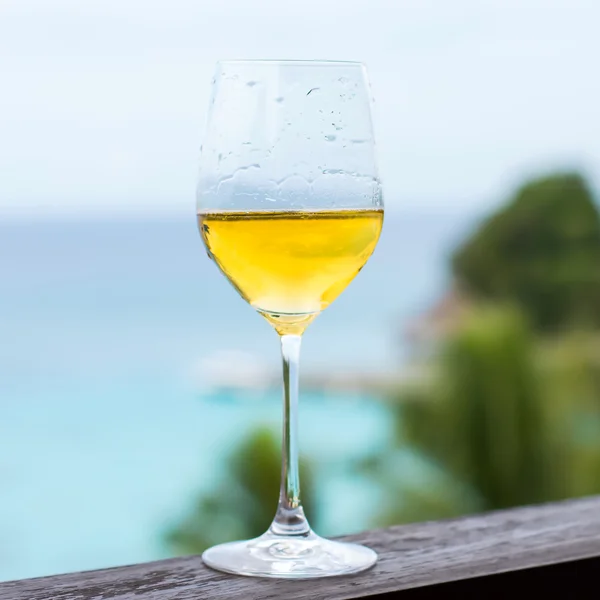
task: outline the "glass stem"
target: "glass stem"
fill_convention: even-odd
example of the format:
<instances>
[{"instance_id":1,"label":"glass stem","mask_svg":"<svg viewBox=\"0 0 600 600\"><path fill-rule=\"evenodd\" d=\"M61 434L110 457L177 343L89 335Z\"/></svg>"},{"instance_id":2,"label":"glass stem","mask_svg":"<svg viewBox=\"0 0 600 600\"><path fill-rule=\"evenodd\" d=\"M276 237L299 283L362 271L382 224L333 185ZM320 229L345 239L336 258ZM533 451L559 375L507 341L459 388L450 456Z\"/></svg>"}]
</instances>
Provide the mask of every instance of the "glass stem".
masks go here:
<instances>
[{"instance_id":1,"label":"glass stem","mask_svg":"<svg viewBox=\"0 0 600 600\"><path fill-rule=\"evenodd\" d=\"M284 400L283 422L282 457L282 470L279 502L275 518L271 526L271 532L280 535L302 535L307 533L311 530L304 514L300 499L299 462L297 424L299 381L299 362L301 342L301 335L280 335L281 343L283 366Z\"/></svg>"}]
</instances>

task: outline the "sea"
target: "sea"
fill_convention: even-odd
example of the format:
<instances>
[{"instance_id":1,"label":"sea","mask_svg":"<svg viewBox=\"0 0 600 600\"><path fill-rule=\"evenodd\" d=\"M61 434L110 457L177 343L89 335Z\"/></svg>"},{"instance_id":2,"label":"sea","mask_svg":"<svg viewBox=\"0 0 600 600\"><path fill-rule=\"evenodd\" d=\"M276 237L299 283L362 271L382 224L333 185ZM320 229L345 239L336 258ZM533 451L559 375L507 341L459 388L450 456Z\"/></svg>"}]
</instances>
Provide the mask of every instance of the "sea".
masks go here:
<instances>
[{"instance_id":1,"label":"sea","mask_svg":"<svg viewBox=\"0 0 600 600\"><path fill-rule=\"evenodd\" d=\"M281 391L260 383L280 369L278 338L270 326L241 300L207 257L196 230L194 215L15 218L0 221L0 581L160 559L173 553L164 541L164 532L186 513L199 493L219 483L227 454L254 426L265 425L277 432L281 416ZM373 257L341 297L310 326L303 340L302 374L389 374L405 368L408 350L404 336L406 326L436 300L448 284L448 256L477 220L457 209L448 213L408 211L386 215L382 237ZM367 527L374 499L366 488L343 472L348 461L385 447L392 433L387 404L371 392L312 388L300 397L301 451L318 465L317 489L325 534L341 534ZM349 499L343 509L333 500L341 495Z\"/></svg>"}]
</instances>

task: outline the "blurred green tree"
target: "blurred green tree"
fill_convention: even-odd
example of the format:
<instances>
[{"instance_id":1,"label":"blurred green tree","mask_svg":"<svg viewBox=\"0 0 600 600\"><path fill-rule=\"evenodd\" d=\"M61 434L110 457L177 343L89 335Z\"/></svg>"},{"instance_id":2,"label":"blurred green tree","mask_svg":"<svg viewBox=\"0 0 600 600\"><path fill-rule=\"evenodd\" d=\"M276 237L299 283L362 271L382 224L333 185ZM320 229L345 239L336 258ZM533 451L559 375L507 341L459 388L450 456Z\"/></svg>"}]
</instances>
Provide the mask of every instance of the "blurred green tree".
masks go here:
<instances>
[{"instance_id":1,"label":"blurred green tree","mask_svg":"<svg viewBox=\"0 0 600 600\"><path fill-rule=\"evenodd\" d=\"M398 446L409 445L434 466L432 477L407 486L400 471L386 470L388 497L402 498L403 490L408 490L408 501L396 502L385 508L377 522L387 524L442 517L479 510L489 510L600 493L600 347L597 335L576 331L545 341L536 337L521 312L514 307L480 306L441 345L432 366L432 376L418 387L398 390L397 399ZM379 464L372 472L382 471Z\"/></svg>"},{"instance_id":2,"label":"blurred green tree","mask_svg":"<svg viewBox=\"0 0 600 600\"><path fill-rule=\"evenodd\" d=\"M403 403L401 423L406 440L446 469L456 480L469 488L480 499L481 509L499 508L541 501L554 496L553 479L550 475L549 457L545 443L544 408L534 363L534 339L520 313L515 309L486 307L474 312L457 332L442 345L430 399L424 401Z\"/></svg>"},{"instance_id":3,"label":"blurred green tree","mask_svg":"<svg viewBox=\"0 0 600 600\"><path fill-rule=\"evenodd\" d=\"M559 497L574 497L600 493L600 337L595 333L577 330L566 333L557 338L540 342L538 362L546 415L546 435L552 454L551 464L552 474Z\"/></svg>"},{"instance_id":4,"label":"blurred green tree","mask_svg":"<svg viewBox=\"0 0 600 600\"><path fill-rule=\"evenodd\" d=\"M166 533L165 540L176 554L198 553L215 544L233 540L253 538L262 534L268 529L274 516L279 492L281 468L281 450L277 439L268 428L259 428L251 433L234 448L222 470L224 477L221 484L213 491L200 495L186 516ZM311 469L305 459L300 460L300 470L302 486L303 505L308 516L312 516L312 484Z\"/></svg>"},{"instance_id":5,"label":"blurred green tree","mask_svg":"<svg viewBox=\"0 0 600 600\"><path fill-rule=\"evenodd\" d=\"M453 272L458 282L468 293L485 300L496 300L516 303L525 313L538 331L554 331L575 325L598 328L600 324L600 217L589 187L583 177L576 173L562 173L530 181L521 187L507 205L484 222L471 238L455 252L452 261Z\"/></svg>"}]
</instances>

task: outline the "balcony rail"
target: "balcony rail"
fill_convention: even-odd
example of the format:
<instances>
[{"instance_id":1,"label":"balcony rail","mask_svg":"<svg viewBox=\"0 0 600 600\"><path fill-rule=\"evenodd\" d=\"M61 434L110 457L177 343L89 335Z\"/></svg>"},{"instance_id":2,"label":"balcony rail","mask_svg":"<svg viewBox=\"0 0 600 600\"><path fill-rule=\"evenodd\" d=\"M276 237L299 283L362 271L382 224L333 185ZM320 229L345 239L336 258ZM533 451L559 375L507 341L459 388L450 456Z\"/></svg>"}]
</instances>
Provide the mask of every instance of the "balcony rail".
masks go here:
<instances>
[{"instance_id":1,"label":"balcony rail","mask_svg":"<svg viewBox=\"0 0 600 600\"><path fill-rule=\"evenodd\" d=\"M456 519L399 526L366 532L344 538L368 545L379 553L379 561L373 569L358 575L311 580L268 580L220 574L205 567L198 556L193 556L101 570L0 583L0 600L215 600L343 600L361 598L387 599L398 598L405 600L454 597L447 594L453 593L462 598L508 598L523 593L536 598L544 594L551 598L596 598L598 582L594 575L600 573L600 496L488 513Z\"/></svg>"}]
</instances>

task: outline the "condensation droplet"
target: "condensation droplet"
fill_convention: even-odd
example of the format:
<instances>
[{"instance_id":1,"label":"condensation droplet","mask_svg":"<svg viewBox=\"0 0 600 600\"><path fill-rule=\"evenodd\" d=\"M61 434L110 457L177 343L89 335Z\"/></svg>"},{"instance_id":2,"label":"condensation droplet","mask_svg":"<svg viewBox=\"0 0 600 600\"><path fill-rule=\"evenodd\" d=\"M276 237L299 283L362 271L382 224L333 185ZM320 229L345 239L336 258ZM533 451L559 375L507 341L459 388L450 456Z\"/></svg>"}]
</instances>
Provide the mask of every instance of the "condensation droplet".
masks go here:
<instances>
[{"instance_id":1,"label":"condensation droplet","mask_svg":"<svg viewBox=\"0 0 600 600\"><path fill-rule=\"evenodd\" d=\"M325 138L326 141L331 142L335 141L338 138L334 135L326 135Z\"/></svg>"},{"instance_id":2,"label":"condensation droplet","mask_svg":"<svg viewBox=\"0 0 600 600\"><path fill-rule=\"evenodd\" d=\"M257 81L251 80L246 83L247 86L252 88L253 87L257 85L258 83Z\"/></svg>"},{"instance_id":3,"label":"condensation droplet","mask_svg":"<svg viewBox=\"0 0 600 600\"><path fill-rule=\"evenodd\" d=\"M282 104L284 101L284 97L280 96L275 99L275 103L276 102L280 104Z\"/></svg>"}]
</instances>

